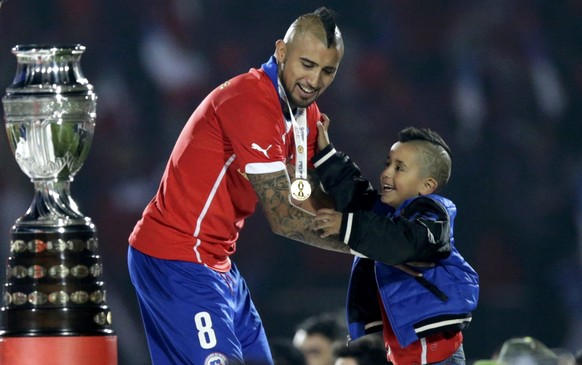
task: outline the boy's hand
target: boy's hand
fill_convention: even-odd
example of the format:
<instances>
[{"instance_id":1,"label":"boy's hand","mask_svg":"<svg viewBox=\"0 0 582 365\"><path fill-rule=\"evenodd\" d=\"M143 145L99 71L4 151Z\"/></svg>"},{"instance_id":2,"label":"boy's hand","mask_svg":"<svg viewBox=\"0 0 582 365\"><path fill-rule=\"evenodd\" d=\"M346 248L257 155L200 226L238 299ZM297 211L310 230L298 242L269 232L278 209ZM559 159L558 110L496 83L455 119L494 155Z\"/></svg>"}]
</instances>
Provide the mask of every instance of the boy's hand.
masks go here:
<instances>
[{"instance_id":1,"label":"boy's hand","mask_svg":"<svg viewBox=\"0 0 582 365\"><path fill-rule=\"evenodd\" d=\"M326 209L328 208L318 210L316 216L313 220L312 230L317 230L322 232L320 237L324 238L333 235L339 234L341 226L342 218L342 213L336 211L332 209Z\"/></svg>"},{"instance_id":2,"label":"boy's hand","mask_svg":"<svg viewBox=\"0 0 582 365\"><path fill-rule=\"evenodd\" d=\"M329 136L328 134L328 130L330 122L330 120L326 115L322 113L321 116L322 116L322 120L317 122L318 135L317 142L318 151L322 150L330 144Z\"/></svg>"}]
</instances>

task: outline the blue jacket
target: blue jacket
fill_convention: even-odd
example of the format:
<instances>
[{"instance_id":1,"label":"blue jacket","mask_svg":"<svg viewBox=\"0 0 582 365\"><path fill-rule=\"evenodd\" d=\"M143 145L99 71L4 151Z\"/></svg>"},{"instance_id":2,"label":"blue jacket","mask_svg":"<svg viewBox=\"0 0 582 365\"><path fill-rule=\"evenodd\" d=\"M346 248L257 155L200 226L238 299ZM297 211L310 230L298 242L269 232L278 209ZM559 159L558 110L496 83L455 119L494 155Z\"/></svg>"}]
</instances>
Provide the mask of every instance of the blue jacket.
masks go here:
<instances>
[{"instance_id":1,"label":"blue jacket","mask_svg":"<svg viewBox=\"0 0 582 365\"><path fill-rule=\"evenodd\" d=\"M468 326L472 317L471 313L477 306L479 291L478 275L455 248L453 231L456 207L450 200L435 194L417 197L407 200L396 210L380 202L377 193L368 181L362 178L358 167L344 154L337 151L331 145L313 158L323 187L333 199L337 210L344 212L339 238L355 252L365 257L356 257L352 267L347 302L347 316L351 339L356 339L366 334L380 330L382 324L381 309L386 313L401 346L407 346L420 338L431 334L461 330ZM392 266L413 261L426 261L435 262L435 267L418 269L423 272L423 278L415 278ZM384 308L380 308L378 292L381 296Z\"/></svg>"},{"instance_id":2,"label":"blue jacket","mask_svg":"<svg viewBox=\"0 0 582 365\"><path fill-rule=\"evenodd\" d=\"M445 207L450 218L450 235L451 253L447 258L436 261L436 267L421 269L424 280L420 282L394 266L364 258L356 257L353 264L348 290L347 313L350 337L355 339L381 328L375 325L381 325L381 316L377 296L379 291L386 314L401 346L406 347L420 338L436 333L462 330L468 326L472 318L471 313L477 306L479 291L479 281L477 273L463 258L454 246L453 223L456 212L456 208L450 200L437 195L426 196L405 201L391 217L400 215L401 211L416 199L431 199Z\"/></svg>"}]
</instances>

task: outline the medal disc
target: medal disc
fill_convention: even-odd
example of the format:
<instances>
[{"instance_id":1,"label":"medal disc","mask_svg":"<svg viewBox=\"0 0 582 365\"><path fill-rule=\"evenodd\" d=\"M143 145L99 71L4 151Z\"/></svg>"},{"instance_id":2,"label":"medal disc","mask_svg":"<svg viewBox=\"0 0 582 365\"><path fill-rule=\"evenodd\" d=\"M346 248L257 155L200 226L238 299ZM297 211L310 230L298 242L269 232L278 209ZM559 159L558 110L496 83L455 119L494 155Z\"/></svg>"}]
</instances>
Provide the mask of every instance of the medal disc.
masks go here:
<instances>
[{"instance_id":1,"label":"medal disc","mask_svg":"<svg viewBox=\"0 0 582 365\"><path fill-rule=\"evenodd\" d=\"M302 201L308 199L311 193L311 187L308 181L303 179L299 179L292 182L290 190L291 190L291 194L294 199Z\"/></svg>"}]
</instances>

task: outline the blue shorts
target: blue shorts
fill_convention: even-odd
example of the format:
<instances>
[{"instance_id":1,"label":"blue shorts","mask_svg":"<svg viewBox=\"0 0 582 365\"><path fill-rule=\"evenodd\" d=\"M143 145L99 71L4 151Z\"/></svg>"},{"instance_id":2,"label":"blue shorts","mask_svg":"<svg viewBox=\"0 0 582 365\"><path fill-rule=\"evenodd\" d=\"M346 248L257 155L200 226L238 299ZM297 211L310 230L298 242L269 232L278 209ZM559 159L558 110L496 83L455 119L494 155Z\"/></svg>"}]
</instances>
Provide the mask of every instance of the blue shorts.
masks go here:
<instances>
[{"instance_id":1,"label":"blue shorts","mask_svg":"<svg viewBox=\"0 0 582 365\"><path fill-rule=\"evenodd\" d=\"M153 365L208 365L241 364L274 365L263 325L251 298L245 282L234 264L228 273L219 273L203 265L181 261L162 260L145 255L130 247L128 253L128 266L131 279L136 291Z\"/></svg>"}]
</instances>

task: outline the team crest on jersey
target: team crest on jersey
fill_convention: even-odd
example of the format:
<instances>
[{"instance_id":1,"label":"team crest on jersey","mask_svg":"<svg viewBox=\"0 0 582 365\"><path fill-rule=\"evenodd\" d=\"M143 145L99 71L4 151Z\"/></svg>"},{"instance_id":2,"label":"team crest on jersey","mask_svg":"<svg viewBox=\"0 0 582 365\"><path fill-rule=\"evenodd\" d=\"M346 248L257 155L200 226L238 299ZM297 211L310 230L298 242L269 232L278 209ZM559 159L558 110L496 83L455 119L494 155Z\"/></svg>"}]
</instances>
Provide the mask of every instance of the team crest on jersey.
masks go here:
<instances>
[{"instance_id":1,"label":"team crest on jersey","mask_svg":"<svg viewBox=\"0 0 582 365\"><path fill-rule=\"evenodd\" d=\"M226 356L222 353L214 352L207 356L204 362L204 365L228 365L228 361Z\"/></svg>"}]
</instances>

